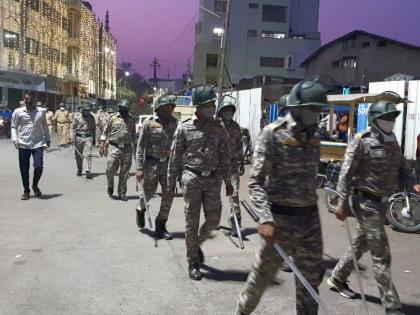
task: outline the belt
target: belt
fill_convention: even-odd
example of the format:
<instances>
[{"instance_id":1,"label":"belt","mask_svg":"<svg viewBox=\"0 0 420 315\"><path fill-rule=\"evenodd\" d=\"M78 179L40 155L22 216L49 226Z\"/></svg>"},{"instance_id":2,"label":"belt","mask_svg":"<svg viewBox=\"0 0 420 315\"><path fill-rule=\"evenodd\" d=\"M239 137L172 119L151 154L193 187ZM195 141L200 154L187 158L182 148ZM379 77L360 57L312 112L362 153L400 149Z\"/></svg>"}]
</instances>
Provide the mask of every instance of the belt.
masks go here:
<instances>
[{"instance_id":1,"label":"belt","mask_svg":"<svg viewBox=\"0 0 420 315\"><path fill-rule=\"evenodd\" d=\"M284 206L274 203L273 203L271 207L271 213L276 214L290 216L304 216L312 214L317 212L319 210L318 209L317 205L308 206L304 207L298 207Z\"/></svg>"},{"instance_id":2,"label":"belt","mask_svg":"<svg viewBox=\"0 0 420 315\"><path fill-rule=\"evenodd\" d=\"M89 137L93 137L92 136L88 134L84 134L76 133L76 136L83 138Z\"/></svg>"},{"instance_id":3,"label":"belt","mask_svg":"<svg viewBox=\"0 0 420 315\"><path fill-rule=\"evenodd\" d=\"M364 190L356 189L354 191L355 194L367 199L369 199L378 202L382 203L383 202L387 201L387 198L385 197L378 196L370 192Z\"/></svg>"},{"instance_id":4,"label":"belt","mask_svg":"<svg viewBox=\"0 0 420 315\"><path fill-rule=\"evenodd\" d=\"M157 162L165 162L169 159L167 158L157 158L152 156L146 155L146 160Z\"/></svg>"},{"instance_id":5,"label":"belt","mask_svg":"<svg viewBox=\"0 0 420 315\"><path fill-rule=\"evenodd\" d=\"M131 144L121 143L112 142L110 141L109 143L114 146L119 147L123 146L123 147L127 146L131 146Z\"/></svg>"},{"instance_id":6,"label":"belt","mask_svg":"<svg viewBox=\"0 0 420 315\"><path fill-rule=\"evenodd\" d=\"M185 167L185 169L195 174L196 175L200 176L207 177L214 175L215 173L216 172L212 171L203 172L195 170L189 167Z\"/></svg>"}]
</instances>

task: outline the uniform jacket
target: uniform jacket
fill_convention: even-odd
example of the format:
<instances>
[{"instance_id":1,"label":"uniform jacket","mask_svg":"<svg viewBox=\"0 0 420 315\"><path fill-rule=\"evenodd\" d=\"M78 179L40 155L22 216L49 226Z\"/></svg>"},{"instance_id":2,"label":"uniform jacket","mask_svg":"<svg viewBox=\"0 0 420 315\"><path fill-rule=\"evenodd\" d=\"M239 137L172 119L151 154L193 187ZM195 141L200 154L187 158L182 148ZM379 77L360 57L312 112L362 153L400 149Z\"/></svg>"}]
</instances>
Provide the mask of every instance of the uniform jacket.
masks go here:
<instances>
[{"instance_id":1,"label":"uniform jacket","mask_svg":"<svg viewBox=\"0 0 420 315\"><path fill-rule=\"evenodd\" d=\"M104 141L109 140L109 142L119 144L135 144L135 119L130 115L124 118L118 113L111 115L103 131L101 138Z\"/></svg>"},{"instance_id":2,"label":"uniform jacket","mask_svg":"<svg viewBox=\"0 0 420 315\"><path fill-rule=\"evenodd\" d=\"M85 117L80 113L76 113L73 120L72 125L72 130L74 135L89 136L95 138L96 134L96 129L94 116L91 114Z\"/></svg>"}]
</instances>

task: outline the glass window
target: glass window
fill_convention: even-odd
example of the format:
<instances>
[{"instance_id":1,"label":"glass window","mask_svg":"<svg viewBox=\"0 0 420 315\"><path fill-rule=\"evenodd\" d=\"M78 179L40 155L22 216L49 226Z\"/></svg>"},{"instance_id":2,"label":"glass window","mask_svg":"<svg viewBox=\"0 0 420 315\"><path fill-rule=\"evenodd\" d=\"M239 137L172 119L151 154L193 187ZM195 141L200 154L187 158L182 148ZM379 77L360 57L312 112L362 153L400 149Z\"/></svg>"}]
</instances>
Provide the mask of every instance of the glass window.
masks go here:
<instances>
[{"instance_id":1,"label":"glass window","mask_svg":"<svg viewBox=\"0 0 420 315\"><path fill-rule=\"evenodd\" d=\"M3 35L3 39L4 47L14 49L19 49L19 34L5 30L4 29Z\"/></svg>"},{"instance_id":2,"label":"glass window","mask_svg":"<svg viewBox=\"0 0 420 315\"><path fill-rule=\"evenodd\" d=\"M332 67L335 68L340 67L340 60L336 60L332 61Z\"/></svg>"},{"instance_id":3,"label":"glass window","mask_svg":"<svg viewBox=\"0 0 420 315\"><path fill-rule=\"evenodd\" d=\"M286 34L281 32L267 31L262 31L261 36L263 38L280 39L284 39L286 36Z\"/></svg>"},{"instance_id":4,"label":"glass window","mask_svg":"<svg viewBox=\"0 0 420 315\"><path fill-rule=\"evenodd\" d=\"M227 10L227 1L214 1L214 11L218 13L225 13Z\"/></svg>"},{"instance_id":5,"label":"glass window","mask_svg":"<svg viewBox=\"0 0 420 315\"><path fill-rule=\"evenodd\" d=\"M363 42L361 46L363 47L361 48L368 48L370 46L370 42Z\"/></svg>"},{"instance_id":6,"label":"glass window","mask_svg":"<svg viewBox=\"0 0 420 315\"><path fill-rule=\"evenodd\" d=\"M249 3L249 8L252 9L258 9L259 7L260 6L256 3Z\"/></svg>"},{"instance_id":7,"label":"glass window","mask_svg":"<svg viewBox=\"0 0 420 315\"><path fill-rule=\"evenodd\" d=\"M354 56L350 57L344 57L342 60L342 67L345 68L356 68L357 66L357 58Z\"/></svg>"},{"instance_id":8,"label":"glass window","mask_svg":"<svg viewBox=\"0 0 420 315\"><path fill-rule=\"evenodd\" d=\"M218 55L216 54L207 54L207 59L206 63L207 67L217 67L218 63Z\"/></svg>"},{"instance_id":9,"label":"glass window","mask_svg":"<svg viewBox=\"0 0 420 315\"><path fill-rule=\"evenodd\" d=\"M257 32L258 34L257 30L248 30L247 37L249 38L253 38L257 37Z\"/></svg>"},{"instance_id":10,"label":"glass window","mask_svg":"<svg viewBox=\"0 0 420 315\"><path fill-rule=\"evenodd\" d=\"M38 55L39 51L39 42L31 38L26 37L25 47L25 51L30 54Z\"/></svg>"},{"instance_id":11,"label":"glass window","mask_svg":"<svg viewBox=\"0 0 420 315\"><path fill-rule=\"evenodd\" d=\"M286 23L287 11L287 7L283 6L263 5L263 15L262 20L266 22Z\"/></svg>"},{"instance_id":12,"label":"glass window","mask_svg":"<svg viewBox=\"0 0 420 315\"><path fill-rule=\"evenodd\" d=\"M279 57L260 57L260 66L263 67L271 67L280 68L284 68L285 64L285 58Z\"/></svg>"},{"instance_id":13,"label":"glass window","mask_svg":"<svg viewBox=\"0 0 420 315\"><path fill-rule=\"evenodd\" d=\"M38 0L27 0L26 4L32 9L36 11L39 11L40 1Z\"/></svg>"}]
</instances>

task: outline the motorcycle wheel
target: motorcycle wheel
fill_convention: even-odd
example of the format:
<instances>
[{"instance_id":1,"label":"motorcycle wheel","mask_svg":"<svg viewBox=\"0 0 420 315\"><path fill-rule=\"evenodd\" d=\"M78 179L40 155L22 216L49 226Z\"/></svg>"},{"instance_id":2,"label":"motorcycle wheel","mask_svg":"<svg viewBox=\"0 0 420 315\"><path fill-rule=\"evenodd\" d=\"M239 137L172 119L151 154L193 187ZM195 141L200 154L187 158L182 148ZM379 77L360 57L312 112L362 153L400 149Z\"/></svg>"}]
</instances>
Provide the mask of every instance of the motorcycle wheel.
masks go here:
<instances>
[{"instance_id":1,"label":"motorcycle wheel","mask_svg":"<svg viewBox=\"0 0 420 315\"><path fill-rule=\"evenodd\" d=\"M331 192L327 191L325 191L324 201L328 211L331 213L335 213L336 209L338 205L339 197L335 194Z\"/></svg>"},{"instance_id":2,"label":"motorcycle wheel","mask_svg":"<svg viewBox=\"0 0 420 315\"><path fill-rule=\"evenodd\" d=\"M420 199L416 196L410 194L410 200L411 210L413 213L411 218L406 218L401 214L402 210L406 207L406 201L403 193L401 195L395 198L390 202L388 210L386 215L389 222L395 229L403 232L410 233L415 233L420 231Z\"/></svg>"}]
</instances>

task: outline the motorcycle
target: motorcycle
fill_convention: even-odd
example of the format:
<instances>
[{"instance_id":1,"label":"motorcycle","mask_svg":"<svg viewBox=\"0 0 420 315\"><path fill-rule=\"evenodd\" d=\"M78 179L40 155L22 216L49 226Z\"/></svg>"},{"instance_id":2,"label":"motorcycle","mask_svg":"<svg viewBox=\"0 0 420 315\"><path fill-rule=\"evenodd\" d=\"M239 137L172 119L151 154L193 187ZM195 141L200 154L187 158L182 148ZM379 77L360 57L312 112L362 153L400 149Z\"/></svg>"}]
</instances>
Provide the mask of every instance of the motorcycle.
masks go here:
<instances>
[{"instance_id":1,"label":"motorcycle","mask_svg":"<svg viewBox=\"0 0 420 315\"><path fill-rule=\"evenodd\" d=\"M318 176L318 188L323 188L327 187L332 190L336 190L339 176L341 168L341 162L330 161L326 163L322 162L320 168L321 172ZM331 213L335 213L335 210L338 204L338 196L330 191L325 189L325 194L324 201L328 211Z\"/></svg>"},{"instance_id":2,"label":"motorcycle","mask_svg":"<svg viewBox=\"0 0 420 315\"><path fill-rule=\"evenodd\" d=\"M243 153L243 158L246 163L251 163L252 155L252 149L251 145L249 132L248 129L244 128L241 128L242 137Z\"/></svg>"},{"instance_id":3,"label":"motorcycle","mask_svg":"<svg viewBox=\"0 0 420 315\"><path fill-rule=\"evenodd\" d=\"M394 226L394 228L400 231L410 233L415 233L420 231L420 196L414 193L408 191L408 190L405 186L403 192L398 192L391 196L389 200L389 206L386 214L388 222Z\"/></svg>"},{"instance_id":4,"label":"motorcycle","mask_svg":"<svg viewBox=\"0 0 420 315\"><path fill-rule=\"evenodd\" d=\"M0 138L7 137L5 138L10 138L11 134L10 133L10 125L9 121L5 119L2 117L0 117Z\"/></svg>"}]
</instances>

